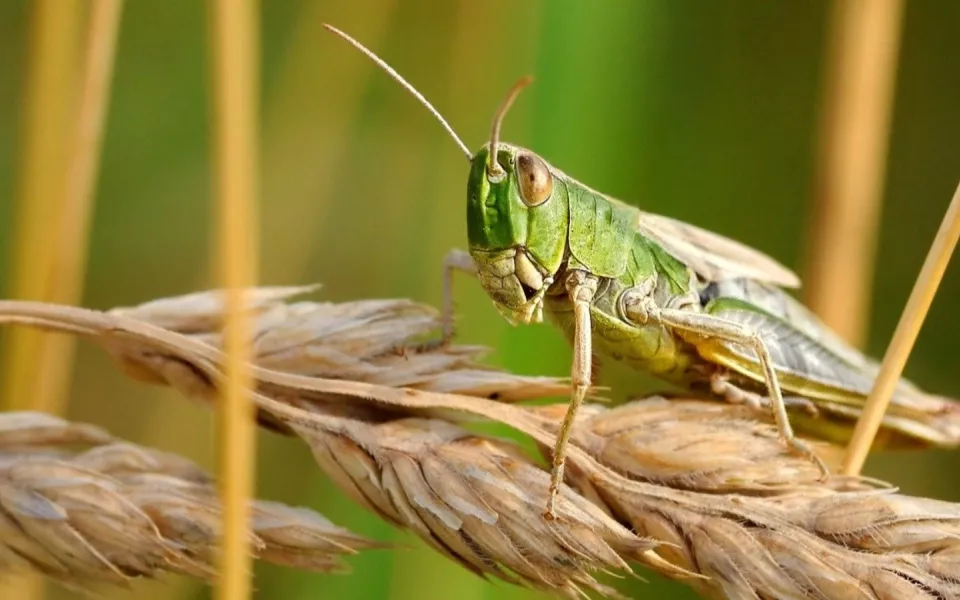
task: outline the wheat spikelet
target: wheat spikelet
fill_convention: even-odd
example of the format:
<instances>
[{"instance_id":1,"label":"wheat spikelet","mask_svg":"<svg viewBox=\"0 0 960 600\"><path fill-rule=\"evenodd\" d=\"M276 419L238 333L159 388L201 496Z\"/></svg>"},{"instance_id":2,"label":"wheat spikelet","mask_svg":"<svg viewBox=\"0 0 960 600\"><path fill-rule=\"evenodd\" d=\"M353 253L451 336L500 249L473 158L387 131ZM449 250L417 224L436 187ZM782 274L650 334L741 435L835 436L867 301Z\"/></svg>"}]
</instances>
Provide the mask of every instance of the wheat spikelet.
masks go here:
<instances>
[{"instance_id":1,"label":"wheat spikelet","mask_svg":"<svg viewBox=\"0 0 960 600\"><path fill-rule=\"evenodd\" d=\"M449 422L425 419L401 419L377 425L346 419L316 414L307 422L288 421L312 449L321 467L353 498L396 525L414 530L431 546L478 574L487 574L576 598L583 586L613 596L614 590L595 581L592 570L629 570L626 560L643 558L660 563L650 551L656 543L639 538L587 500L568 490L570 500L561 507L562 526L540 518L549 482L548 475L510 444L473 436Z\"/></svg>"},{"instance_id":2,"label":"wheat spikelet","mask_svg":"<svg viewBox=\"0 0 960 600\"><path fill-rule=\"evenodd\" d=\"M439 346L429 337L440 329L439 311L429 306L402 299L365 300L341 303L302 301L288 303L283 300L315 290L317 286L256 288L249 301L251 313L256 315L254 350L256 364L264 368L318 377L366 382L383 385L495 398L501 401L517 401L569 393L569 386L558 378L514 375L477 362L488 350L479 346L457 345ZM221 294L201 292L175 298L157 300L134 307L114 309L111 314L132 318L184 334L219 348L223 315Z\"/></svg>"},{"instance_id":3,"label":"wheat spikelet","mask_svg":"<svg viewBox=\"0 0 960 600\"><path fill-rule=\"evenodd\" d=\"M711 492L730 492L760 494L774 494L803 488L811 493L830 489L831 485L854 483L858 481L834 478L825 486L818 467L805 458L783 453L781 444L768 423L759 421L756 410L742 405L653 396L609 409L599 405L591 405L578 414L578 426L572 435L576 445L605 465L628 477L675 488ZM829 464L838 464L841 455L839 447L817 440L809 440L809 445ZM537 413L553 423L560 423L566 408L562 405L549 405L536 409Z\"/></svg>"},{"instance_id":4,"label":"wheat spikelet","mask_svg":"<svg viewBox=\"0 0 960 600\"><path fill-rule=\"evenodd\" d=\"M837 478L821 483L805 461L784 453L773 428L742 408L712 402L645 399L608 410L591 405L576 424L559 520L552 523L540 519L548 475L540 463L511 444L468 432L461 423L481 418L510 425L545 447L551 446L563 407L530 408L486 399L490 389L438 393L423 383L419 389L390 387L368 374L352 379L338 376L334 366L321 378L309 356L322 355L325 336L338 337L333 324L322 330L296 324L297 310L278 308L279 291L263 291L261 331L282 332L285 359L274 363L258 345L254 397L264 422L307 441L323 470L353 498L396 525L410 528L435 548L470 569L571 597L590 589L610 596L616 592L596 580L596 572L625 570L636 561L692 585L706 597L810 599L960 598L960 506L902 495L862 478ZM221 314L215 304L196 310L212 296L201 294L177 308L178 298L154 303L151 315L142 307L106 313L32 303L0 303L0 321L24 323L81 334L100 344L138 377L172 386L191 398L211 403L222 378L220 345L209 333ZM413 338L424 332L405 322L419 311L391 310L372 329L399 332L373 352L363 340L383 340L384 332L364 338L360 322L339 331L354 330L338 350L367 367L387 355L383 348L409 348L410 361L459 351L435 347ZM517 376L487 369L488 376L516 399L527 396ZM338 309L346 322L370 309L370 305L347 303ZM395 361L392 377L404 377L404 361ZM422 381L443 381L443 367ZM452 370L473 370L469 361ZM829 453L832 447L821 443L816 450Z\"/></svg>"},{"instance_id":5,"label":"wheat spikelet","mask_svg":"<svg viewBox=\"0 0 960 600\"><path fill-rule=\"evenodd\" d=\"M653 485L621 477L610 467L582 456L575 460L574 488L584 490L581 481L589 481L589 495L565 489L560 522L551 524L540 518L549 474L500 442L476 436L445 421L414 419L372 424L315 412L297 415L277 408L277 413L313 448L319 463L347 492L396 523L412 527L431 543L462 561L473 556L461 546L443 542L473 538L471 527L497 528L519 523L528 531L531 523L547 529L528 542L523 556L559 560L565 578L551 583L540 568L534 578L521 572L531 586L551 585L571 597L579 583L609 593L584 577L584 565L600 570L615 565L577 546L603 536L602 549L612 548L626 560L635 560L698 588L704 595L729 598L952 598L960 594L959 537L960 507L897 495L860 484L860 490L844 491L805 482L759 496L705 494ZM608 526L590 525L580 510L588 497L643 538L627 538ZM781 468L772 465L767 472L751 468L726 481L730 488L741 482L742 490L751 491ZM482 561L505 561L516 573L515 555L493 545L498 554L481 554ZM556 526L564 531L562 539L576 541L560 553L546 542L557 538ZM646 401L623 407L624 412L645 412ZM656 539L655 554L636 543ZM393 474L398 460L412 479ZM742 477L757 472L758 480ZM509 502L513 497L523 498L523 503ZM706 409L714 408L706 403L695 403ZM750 434L733 438L743 442ZM699 581L693 574L709 577Z\"/></svg>"},{"instance_id":6,"label":"wheat spikelet","mask_svg":"<svg viewBox=\"0 0 960 600\"><path fill-rule=\"evenodd\" d=\"M85 591L99 584L126 585L132 578L157 577L166 571L212 580L222 517L217 492L207 474L184 458L118 441L96 427L69 423L41 412L0 413L0 573L23 569L37 571L68 586ZM254 503L250 538L259 558L280 565L326 572L345 570L342 556L380 545L335 526L314 511L260 500Z\"/></svg>"},{"instance_id":7,"label":"wheat spikelet","mask_svg":"<svg viewBox=\"0 0 960 600\"><path fill-rule=\"evenodd\" d=\"M432 307L401 299L366 300L341 303L283 302L296 295L315 290L317 286L255 288L248 297L250 314L256 315L253 340L254 359L257 365L269 369L311 376L490 398L508 402L569 394L569 385L561 378L515 375L477 362L488 350L480 346L458 345L440 346L428 337L440 327L439 313ZM182 334L192 340L220 348L222 340L219 332L223 318L222 295L214 292L200 292L182 296L155 300L133 307L112 309L109 314L137 320ZM126 373L140 380L168 385L170 377L157 377L157 358L150 348L144 353L129 344L108 348ZM301 394L288 397L287 402L304 405L322 401L326 394L317 393L308 398ZM283 430L284 425L260 409L257 420L267 428ZM180 390L190 397L196 397L200 390ZM176 370L178 366L169 363L160 368ZM182 382L193 384L189 376Z\"/></svg>"}]
</instances>

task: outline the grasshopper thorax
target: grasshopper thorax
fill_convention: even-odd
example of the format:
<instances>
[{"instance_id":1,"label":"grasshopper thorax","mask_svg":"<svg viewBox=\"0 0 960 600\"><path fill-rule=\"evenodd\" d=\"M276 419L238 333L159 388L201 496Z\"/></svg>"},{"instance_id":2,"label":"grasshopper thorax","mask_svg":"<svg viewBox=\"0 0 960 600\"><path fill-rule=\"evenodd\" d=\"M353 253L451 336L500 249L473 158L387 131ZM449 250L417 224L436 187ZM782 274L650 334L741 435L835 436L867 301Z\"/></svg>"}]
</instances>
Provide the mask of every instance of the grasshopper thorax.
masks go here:
<instances>
[{"instance_id":1,"label":"grasshopper thorax","mask_svg":"<svg viewBox=\"0 0 960 600\"><path fill-rule=\"evenodd\" d=\"M568 197L565 183L547 163L531 151L505 143L497 143L496 164L489 159L490 144L484 146L472 157L467 189L467 215L469 250L476 264L482 286L503 314L512 321L527 322L538 319L543 297L562 265L568 232Z\"/></svg>"}]
</instances>

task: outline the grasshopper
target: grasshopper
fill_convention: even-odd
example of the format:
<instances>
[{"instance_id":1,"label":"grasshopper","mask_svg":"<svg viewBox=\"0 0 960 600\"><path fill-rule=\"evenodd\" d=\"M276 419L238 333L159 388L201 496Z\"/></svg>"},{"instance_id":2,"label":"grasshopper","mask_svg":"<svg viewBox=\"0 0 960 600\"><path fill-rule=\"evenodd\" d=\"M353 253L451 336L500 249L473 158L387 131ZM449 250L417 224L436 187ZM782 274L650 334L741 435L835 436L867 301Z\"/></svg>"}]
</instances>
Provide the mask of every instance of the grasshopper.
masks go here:
<instances>
[{"instance_id":1,"label":"grasshopper","mask_svg":"<svg viewBox=\"0 0 960 600\"><path fill-rule=\"evenodd\" d=\"M530 150L500 141L501 124L514 100L531 79L523 78L512 88L494 118L490 141L473 154L439 112L411 85L379 57L346 34L328 25L324 26L364 53L420 101L447 131L471 163L467 186L468 252L453 249L444 260L443 295L444 343L453 337L453 272L462 271L476 276L500 313L513 324L541 322L545 316L562 330L573 346L572 395L553 450L551 481L544 517L551 519L564 475L565 451L577 411L591 386L593 354L610 357L686 389L772 412L779 436L787 448L811 459L827 478L827 466L794 433L787 410L790 406L795 417L817 420L821 412L849 421L857 417L876 376L878 365L844 342L782 288L799 288L799 277L772 258L735 241L679 221L643 211L585 186ZM906 438L941 446L960 444L960 413L955 402L922 392L905 379L900 381L883 426ZM813 424L811 431L837 437L828 424Z\"/></svg>"}]
</instances>

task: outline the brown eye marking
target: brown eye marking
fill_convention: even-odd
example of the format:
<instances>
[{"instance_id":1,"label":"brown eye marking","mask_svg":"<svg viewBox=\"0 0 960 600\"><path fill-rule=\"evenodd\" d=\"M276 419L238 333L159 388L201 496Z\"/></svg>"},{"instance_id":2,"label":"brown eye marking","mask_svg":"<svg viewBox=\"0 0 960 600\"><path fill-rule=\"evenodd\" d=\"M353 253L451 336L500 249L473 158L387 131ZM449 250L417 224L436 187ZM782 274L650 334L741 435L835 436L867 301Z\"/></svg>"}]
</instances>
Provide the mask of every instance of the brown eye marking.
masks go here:
<instances>
[{"instance_id":1,"label":"brown eye marking","mask_svg":"<svg viewBox=\"0 0 960 600\"><path fill-rule=\"evenodd\" d=\"M553 187L553 179L552 175L544 162L533 154L523 153L517 157L517 173L522 199L530 207L541 205L551 196Z\"/></svg>"}]
</instances>

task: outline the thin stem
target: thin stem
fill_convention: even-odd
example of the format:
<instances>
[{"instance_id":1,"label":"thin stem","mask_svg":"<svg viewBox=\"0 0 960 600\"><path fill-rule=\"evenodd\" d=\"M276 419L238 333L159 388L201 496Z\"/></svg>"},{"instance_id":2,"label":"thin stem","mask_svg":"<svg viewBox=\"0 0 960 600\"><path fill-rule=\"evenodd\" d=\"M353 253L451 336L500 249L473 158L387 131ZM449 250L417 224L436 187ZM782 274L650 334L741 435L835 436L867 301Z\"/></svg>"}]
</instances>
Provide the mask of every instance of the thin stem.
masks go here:
<instances>
[{"instance_id":1,"label":"thin stem","mask_svg":"<svg viewBox=\"0 0 960 600\"><path fill-rule=\"evenodd\" d=\"M856 426L843 463L842 472L847 475L857 475L861 470L908 357L960 236L960 183L957 188L920 272L884 358L877 378L865 405L863 413Z\"/></svg>"},{"instance_id":2,"label":"thin stem","mask_svg":"<svg viewBox=\"0 0 960 600\"><path fill-rule=\"evenodd\" d=\"M79 3L62 3L55 0L40 0L33 6L29 44L26 54L29 58L27 77L22 99L22 132L16 211L17 218L11 255L9 286L4 292L6 297L36 300L47 300L47 276L53 256L54 234L48 224L55 218L62 197L69 128L73 114L73 75L76 70L76 44L80 21ZM39 377L41 349L45 333L14 328L4 337L0 395L4 407L11 410L29 408L45 410L54 408L37 405L36 387Z\"/></svg>"},{"instance_id":3,"label":"thin stem","mask_svg":"<svg viewBox=\"0 0 960 600\"><path fill-rule=\"evenodd\" d=\"M6 297L39 300L46 300L46 278L53 256L51 223L62 197L68 131L73 114L73 75L76 70L76 43L82 14L80 3L51 0L36 0L31 9L27 72L21 107L22 131L16 209L17 217L12 243L9 285L4 292ZM49 340L49 334L34 330L15 328L5 334L0 367L0 408L11 410L29 409L55 412L62 407L44 405L37 393L38 384L43 378L42 345ZM10 578L0 584L0 597L28 600L43 598L44 579L27 575Z\"/></svg>"},{"instance_id":4,"label":"thin stem","mask_svg":"<svg viewBox=\"0 0 960 600\"><path fill-rule=\"evenodd\" d=\"M218 224L220 277L226 292L226 323L224 333L226 380L221 401L220 436L220 465L224 514L223 543L217 599L226 600L244 600L252 594L249 574L252 561L248 546L249 498L252 494L255 438L252 407L248 396L252 381L249 370L251 325L244 314L244 288L253 284L257 271L258 251L253 228L259 183L256 146L257 136L257 95L259 71L258 7L256 0L216 0L212 5L211 33L213 48L215 161L217 166Z\"/></svg>"},{"instance_id":5,"label":"thin stem","mask_svg":"<svg viewBox=\"0 0 960 600\"><path fill-rule=\"evenodd\" d=\"M58 213L58 225L51 265L47 277L45 297L56 303L78 304L81 300L86 270L89 242L89 227L94 206L96 178L100 162L103 136L123 0L94 0L91 4L80 101L61 205ZM36 402L46 410L58 412L65 403L76 340L63 336L47 337L42 347L41 363L43 371L37 382Z\"/></svg>"},{"instance_id":6,"label":"thin stem","mask_svg":"<svg viewBox=\"0 0 960 600\"><path fill-rule=\"evenodd\" d=\"M809 244L804 282L807 303L830 327L856 346L862 346L866 334L880 211L883 189L903 7L903 0L835 0L833 4L826 87L820 125L820 145L815 204L808 236Z\"/></svg>"}]
</instances>

